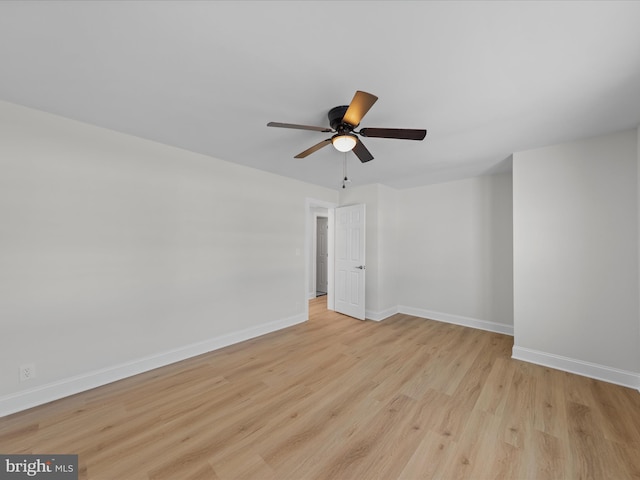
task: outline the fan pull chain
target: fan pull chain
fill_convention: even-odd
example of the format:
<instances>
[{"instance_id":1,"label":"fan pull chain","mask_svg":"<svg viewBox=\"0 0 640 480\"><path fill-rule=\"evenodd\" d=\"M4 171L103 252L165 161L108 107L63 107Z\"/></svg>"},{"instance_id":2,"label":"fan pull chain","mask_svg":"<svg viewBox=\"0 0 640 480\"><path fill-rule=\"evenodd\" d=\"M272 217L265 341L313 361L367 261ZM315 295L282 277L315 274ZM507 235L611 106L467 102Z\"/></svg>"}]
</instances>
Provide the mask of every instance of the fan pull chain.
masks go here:
<instances>
[{"instance_id":1,"label":"fan pull chain","mask_svg":"<svg viewBox=\"0 0 640 480\"><path fill-rule=\"evenodd\" d=\"M344 180L343 178L342 188L345 189L351 182L352 181L348 179L347 174L347 152L344 152L343 169L343 174Z\"/></svg>"}]
</instances>

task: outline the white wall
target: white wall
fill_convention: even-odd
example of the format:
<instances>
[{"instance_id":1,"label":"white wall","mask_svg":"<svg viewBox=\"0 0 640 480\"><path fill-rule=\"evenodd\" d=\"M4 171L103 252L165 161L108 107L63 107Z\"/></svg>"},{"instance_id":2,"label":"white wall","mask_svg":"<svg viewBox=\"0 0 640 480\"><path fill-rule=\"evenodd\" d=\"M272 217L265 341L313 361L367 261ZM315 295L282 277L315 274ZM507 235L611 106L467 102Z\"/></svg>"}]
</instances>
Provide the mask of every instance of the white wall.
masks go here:
<instances>
[{"instance_id":1,"label":"white wall","mask_svg":"<svg viewBox=\"0 0 640 480\"><path fill-rule=\"evenodd\" d=\"M340 196L340 204L367 203L367 285L366 300L367 318L379 320L399 311L405 313L511 334L513 329L512 196L511 174L507 173L405 190L396 190L380 185L372 185L342 190Z\"/></svg>"},{"instance_id":2,"label":"white wall","mask_svg":"<svg viewBox=\"0 0 640 480\"><path fill-rule=\"evenodd\" d=\"M378 284L379 298L377 308L382 315L393 313L397 310L399 301L398 280L402 273L399 269L399 261L401 254L398 245L399 236L398 213L398 192L390 187L378 185L378 263L379 271Z\"/></svg>"},{"instance_id":3,"label":"white wall","mask_svg":"<svg viewBox=\"0 0 640 480\"><path fill-rule=\"evenodd\" d=\"M514 261L515 357L633 386L635 373L640 372L640 340L638 262L638 132L634 130L514 154L513 168L514 188Z\"/></svg>"},{"instance_id":4,"label":"white wall","mask_svg":"<svg viewBox=\"0 0 640 480\"><path fill-rule=\"evenodd\" d=\"M398 200L398 249L400 253L399 270L403 273L398 278L399 301L402 311L428 317L511 334L513 322L512 257L512 192L511 173L474 178L399 191Z\"/></svg>"},{"instance_id":5,"label":"white wall","mask_svg":"<svg viewBox=\"0 0 640 480\"><path fill-rule=\"evenodd\" d=\"M0 102L0 342L0 414L32 404L225 344L304 320L306 311L305 272L305 197L337 203L337 192L10 104ZM23 383L17 381L20 364L35 362L37 378Z\"/></svg>"}]
</instances>

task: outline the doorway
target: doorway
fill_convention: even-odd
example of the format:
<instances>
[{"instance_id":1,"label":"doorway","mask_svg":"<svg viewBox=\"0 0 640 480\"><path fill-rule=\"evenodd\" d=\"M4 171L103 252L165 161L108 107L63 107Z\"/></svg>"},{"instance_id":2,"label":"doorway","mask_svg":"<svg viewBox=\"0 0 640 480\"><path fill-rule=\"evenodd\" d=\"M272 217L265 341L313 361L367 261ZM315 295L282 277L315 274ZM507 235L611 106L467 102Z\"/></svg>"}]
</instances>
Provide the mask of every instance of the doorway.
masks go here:
<instances>
[{"instance_id":1,"label":"doorway","mask_svg":"<svg viewBox=\"0 0 640 480\"><path fill-rule=\"evenodd\" d=\"M306 223L305 232L305 288L304 292L305 296L304 301L306 318L309 319L309 300L316 298L316 247L317 239L316 235L317 217L326 217L328 226L327 231L327 281L326 296L320 297L326 300L327 309L334 310L334 299L333 242L334 209L339 206L335 203L314 199L306 197L305 201Z\"/></svg>"},{"instance_id":2,"label":"doorway","mask_svg":"<svg viewBox=\"0 0 640 480\"><path fill-rule=\"evenodd\" d=\"M349 282L341 282L340 297L340 306L338 312L364 320L365 312L364 283L365 279L364 248L364 208L364 204L340 207L336 204L324 201L306 198L305 203L306 218L305 237L305 315L309 319L309 300L319 298L326 299L326 309L336 312L336 251L336 212L341 212L342 215L351 213L348 217L352 220L360 218L361 222L349 222L347 236L342 239L349 238L348 242L337 242L341 245L351 244L351 240L357 238L362 240L355 258L345 259L356 262L344 268L341 275L341 280L345 280L345 275L349 277ZM316 247L317 242L316 231L318 217L327 217L327 281L326 296L317 297L316 290L317 270ZM358 306L358 313L344 310L345 301L352 306ZM346 286L359 288L341 288ZM353 280L358 277L358 281Z\"/></svg>"}]
</instances>

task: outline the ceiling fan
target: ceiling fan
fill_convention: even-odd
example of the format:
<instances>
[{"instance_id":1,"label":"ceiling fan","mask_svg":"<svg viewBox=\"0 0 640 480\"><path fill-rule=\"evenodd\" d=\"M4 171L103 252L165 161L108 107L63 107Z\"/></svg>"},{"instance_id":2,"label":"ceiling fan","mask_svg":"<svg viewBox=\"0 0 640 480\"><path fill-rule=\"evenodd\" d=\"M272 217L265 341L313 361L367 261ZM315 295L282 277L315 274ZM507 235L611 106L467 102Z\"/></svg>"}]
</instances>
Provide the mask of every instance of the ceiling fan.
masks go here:
<instances>
[{"instance_id":1,"label":"ceiling fan","mask_svg":"<svg viewBox=\"0 0 640 480\"><path fill-rule=\"evenodd\" d=\"M269 122L266 126L275 127L308 130L330 133L335 133L332 137L324 140L298 154L293 158L304 158L331 143L341 152L347 152L352 150L362 163L371 161L374 157L364 145L357 135L364 137L388 138L412 140L424 140L427 131L422 129L374 128L363 128L358 131L354 130L359 126L362 119L377 100L377 96L357 90L349 106L338 106L331 109L328 113L330 127L323 127L274 122Z\"/></svg>"}]
</instances>

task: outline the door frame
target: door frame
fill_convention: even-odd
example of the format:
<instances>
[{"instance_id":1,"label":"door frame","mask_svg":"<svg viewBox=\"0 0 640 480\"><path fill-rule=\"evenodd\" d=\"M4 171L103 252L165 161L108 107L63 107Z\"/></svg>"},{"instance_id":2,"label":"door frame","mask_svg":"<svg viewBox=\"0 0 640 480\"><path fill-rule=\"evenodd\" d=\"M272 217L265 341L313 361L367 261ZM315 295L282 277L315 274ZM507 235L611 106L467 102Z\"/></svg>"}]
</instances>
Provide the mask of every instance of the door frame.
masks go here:
<instances>
[{"instance_id":1,"label":"door frame","mask_svg":"<svg viewBox=\"0 0 640 480\"><path fill-rule=\"evenodd\" d=\"M334 209L340 206L336 203L306 197L305 201L305 245L304 249L305 269L305 275L304 302L306 319L309 319L309 300L310 276L312 271L315 272L315 250L312 245L315 241L316 223L316 215L315 208L322 208L327 209L328 225L328 262L327 308L334 311Z\"/></svg>"}]
</instances>

